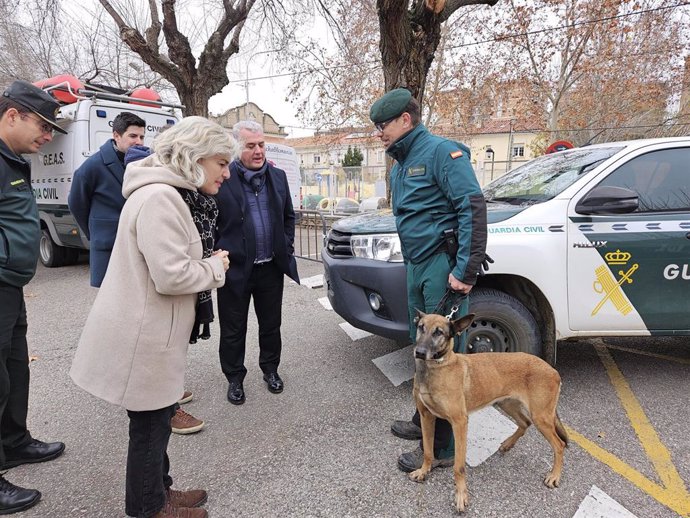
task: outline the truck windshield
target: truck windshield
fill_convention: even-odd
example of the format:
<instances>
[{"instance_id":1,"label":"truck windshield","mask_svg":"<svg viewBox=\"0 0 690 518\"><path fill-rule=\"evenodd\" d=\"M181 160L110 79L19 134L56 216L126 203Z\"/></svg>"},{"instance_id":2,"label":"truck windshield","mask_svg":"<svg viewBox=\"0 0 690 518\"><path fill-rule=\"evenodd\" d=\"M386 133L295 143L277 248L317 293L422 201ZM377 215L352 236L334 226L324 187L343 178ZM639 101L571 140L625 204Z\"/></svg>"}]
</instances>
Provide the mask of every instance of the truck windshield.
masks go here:
<instances>
[{"instance_id":1,"label":"truck windshield","mask_svg":"<svg viewBox=\"0 0 690 518\"><path fill-rule=\"evenodd\" d=\"M492 182L484 188L484 195L487 202L493 202L524 206L544 202L551 199L603 162L621 150L625 146L610 146L612 147L579 148L536 158L513 170Z\"/></svg>"}]
</instances>

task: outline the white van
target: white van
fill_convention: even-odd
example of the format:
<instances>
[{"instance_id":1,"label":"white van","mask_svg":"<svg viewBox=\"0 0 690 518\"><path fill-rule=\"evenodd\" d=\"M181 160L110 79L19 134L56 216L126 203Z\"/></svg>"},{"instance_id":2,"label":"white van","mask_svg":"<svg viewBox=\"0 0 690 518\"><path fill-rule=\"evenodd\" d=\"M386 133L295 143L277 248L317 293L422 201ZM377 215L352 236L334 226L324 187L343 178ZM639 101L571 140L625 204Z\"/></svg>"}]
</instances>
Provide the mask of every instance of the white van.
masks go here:
<instances>
[{"instance_id":1,"label":"white van","mask_svg":"<svg viewBox=\"0 0 690 518\"><path fill-rule=\"evenodd\" d=\"M178 121L180 117L179 106L161 102L139 100L129 96L89 90L70 91L76 102L63 105L58 114L58 124L67 131L66 135L56 134L51 142L42 146L39 152L28 156L32 165L32 187L38 206L42 232L40 248L40 260L46 267L58 267L76 262L80 251L88 248L88 241L81 233L68 208L67 201L74 171L112 136L113 119L123 111L134 113L146 121L145 145L150 145L160 128Z\"/></svg>"}]
</instances>

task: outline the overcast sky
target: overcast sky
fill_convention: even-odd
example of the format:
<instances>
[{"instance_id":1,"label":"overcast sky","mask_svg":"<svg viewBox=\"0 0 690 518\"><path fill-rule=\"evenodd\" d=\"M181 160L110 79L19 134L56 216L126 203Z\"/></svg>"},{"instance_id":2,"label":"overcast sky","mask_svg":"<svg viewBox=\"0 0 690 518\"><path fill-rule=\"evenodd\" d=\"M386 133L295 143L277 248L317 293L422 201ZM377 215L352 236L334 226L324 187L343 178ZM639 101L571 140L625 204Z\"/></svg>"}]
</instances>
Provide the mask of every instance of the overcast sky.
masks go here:
<instances>
[{"instance_id":1,"label":"overcast sky","mask_svg":"<svg viewBox=\"0 0 690 518\"><path fill-rule=\"evenodd\" d=\"M278 78L250 80L248 85L249 101L255 103L265 112L271 115L279 125L285 126L285 129L292 138L314 134L312 130L300 128L303 124L296 118L296 107L291 103L285 101L290 83L290 77L278 77ZM224 88L222 92L211 98L209 102L209 108L212 114L220 114L247 101L247 93L245 87L246 69L239 74L236 70L236 66L230 65L229 69L230 81L238 80L242 82L231 83ZM280 73L269 61L260 59L261 55L257 57L258 64L254 64L249 71L249 78L256 77L264 77ZM237 62L243 61L246 67L247 57L231 59Z\"/></svg>"}]
</instances>

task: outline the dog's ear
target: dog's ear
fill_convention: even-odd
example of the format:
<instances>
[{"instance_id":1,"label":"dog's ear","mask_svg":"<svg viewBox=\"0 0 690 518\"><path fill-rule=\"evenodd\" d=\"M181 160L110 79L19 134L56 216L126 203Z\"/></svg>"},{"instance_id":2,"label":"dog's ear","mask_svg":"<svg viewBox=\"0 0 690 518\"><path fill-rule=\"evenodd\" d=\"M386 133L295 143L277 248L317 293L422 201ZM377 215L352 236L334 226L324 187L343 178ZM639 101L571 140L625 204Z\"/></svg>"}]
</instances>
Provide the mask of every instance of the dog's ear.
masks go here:
<instances>
[{"instance_id":1,"label":"dog's ear","mask_svg":"<svg viewBox=\"0 0 690 518\"><path fill-rule=\"evenodd\" d=\"M475 317L475 314L471 313L458 319L451 322L452 327L454 334L458 334L465 330L466 328L470 326L473 321Z\"/></svg>"},{"instance_id":2,"label":"dog's ear","mask_svg":"<svg viewBox=\"0 0 690 518\"><path fill-rule=\"evenodd\" d=\"M416 326L418 323L426 314L419 310L420 309L415 308L415 311L416 315L413 321L413 322Z\"/></svg>"}]
</instances>

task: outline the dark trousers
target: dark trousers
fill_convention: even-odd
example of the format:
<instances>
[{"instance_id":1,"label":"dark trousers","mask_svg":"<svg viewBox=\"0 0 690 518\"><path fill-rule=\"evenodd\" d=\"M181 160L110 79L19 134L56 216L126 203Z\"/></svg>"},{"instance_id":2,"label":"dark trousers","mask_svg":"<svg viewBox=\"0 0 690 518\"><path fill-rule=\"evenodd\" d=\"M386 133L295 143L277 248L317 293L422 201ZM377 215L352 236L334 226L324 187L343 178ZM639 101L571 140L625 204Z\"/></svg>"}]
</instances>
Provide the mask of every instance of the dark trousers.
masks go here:
<instances>
[{"instance_id":1,"label":"dark trousers","mask_svg":"<svg viewBox=\"0 0 690 518\"><path fill-rule=\"evenodd\" d=\"M149 411L127 411L130 420L129 431L129 442L126 473L126 496L125 503L127 515L139 518L148 518L154 515L164 507L166 499L166 490L172 486L172 479L169 475L169 459L167 453L168 444L171 433L171 419L174 414L176 405L172 405L161 409Z\"/></svg>"},{"instance_id":2,"label":"dark trousers","mask_svg":"<svg viewBox=\"0 0 690 518\"><path fill-rule=\"evenodd\" d=\"M252 297L259 327L259 366L264 373L276 372L280 362L282 343L280 330L282 315L283 274L273 261L266 263L255 265L243 293L238 296L229 286L217 290L220 331L219 353L221 368L228 381L243 381L247 371L244 365L248 316L250 299Z\"/></svg>"},{"instance_id":3,"label":"dark trousers","mask_svg":"<svg viewBox=\"0 0 690 518\"><path fill-rule=\"evenodd\" d=\"M28 407L29 385L30 378L27 342L26 338L27 328L27 321L26 310L22 288L12 286L0 283L0 441L2 445L0 449L0 464L4 464L5 460L4 449L9 448L14 448L25 445L32 439L26 425Z\"/></svg>"}]
</instances>

